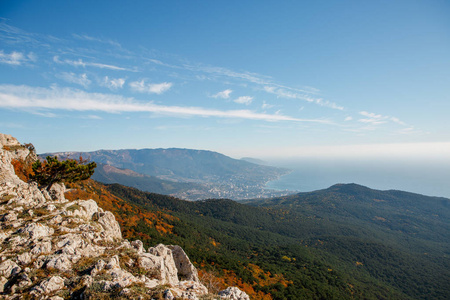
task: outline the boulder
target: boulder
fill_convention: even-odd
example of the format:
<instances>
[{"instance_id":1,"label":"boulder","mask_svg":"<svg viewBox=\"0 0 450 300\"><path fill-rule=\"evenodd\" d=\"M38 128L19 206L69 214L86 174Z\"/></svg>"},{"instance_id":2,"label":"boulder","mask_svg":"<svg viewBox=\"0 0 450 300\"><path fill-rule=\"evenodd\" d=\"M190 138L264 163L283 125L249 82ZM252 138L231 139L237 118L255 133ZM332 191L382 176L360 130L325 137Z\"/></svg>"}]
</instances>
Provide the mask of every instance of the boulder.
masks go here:
<instances>
[{"instance_id":1,"label":"boulder","mask_svg":"<svg viewBox=\"0 0 450 300\"><path fill-rule=\"evenodd\" d=\"M144 253L143 255L148 254L146 257L150 258L152 255L161 258L163 261L159 260L159 266L157 266L158 271L160 272L159 277L163 285L164 284L177 285L179 282L178 275L178 271L173 258L171 249L166 246L162 244L160 244L155 247L148 248L148 253Z\"/></svg>"},{"instance_id":2,"label":"boulder","mask_svg":"<svg viewBox=\"0 0 450 300\"><path fill-rule=\"evenodd\" d=\"M41 294L49 294L61 289L64 287L64 280L62 277L58 276L52 276L52 277L43 281L37 286L33 289L36 291Z\"/></svg>"},{"instance_id":3,"label":"boulder","mask_svg":"<svg viewBox=\"0 0 450 300\"><path fill-rule=\"evenodd\" d=\"M240 300L250 300L250 298L247 294L236 287L228 287L228 288L224 290L219 292L218 294L221 299Z\"/></svg>"},{"instance_id":4,"label":"boulder","mask_svg":"<svg viewBox=\"0 0 450 300\"><path fill-rule=\"evenodd\" d=\"M36 257L42 254L50 253L52 249L52 245L51 241L43 241L41 242L37 242L33 247L30 252L32 255Z\"/></svg>"},{"instance_id":5,"label":"boulder","mask_svg":"<svg viewBox=\"0 0 450 300\"><path fill-rule=\"evenodd\" d=\"M31 262L32 258L30 252L25 252L17 256L17 261L22 265L27 265Z\"/></svg>"},{"instance_id":6,"label":"boulder","mask_svg":"<svg viewBox=\"0 0 450 300\"><path fill-rule=\"evenodd\" d=\"M176 245L169 245L168 248L172 250L172 254L178 274L179 279L181 280L194 281L199 282L198 273L196 269L190 261L188 257L184 251L180 246Z\"/></svg>"},{"instance_id":7,"label":"boulder","mask_svg":"<svg viewBox=\"0 0 450 300\"><path fill-rule=\"evenodd\" d=\"M2 276L8 278L20 272L21 270L21 269L15 262L10 259L8 259L0 264L0 276Z\"/></svg>"},{"instance_id":8,"label":"boulder","mask_svg":"<svg viewBox=\"0 0 450 300\"><path fill-rule=\"evenodd\" d=\"M136 241L131 242L131 246L136 250L138 254L144 253L145 251L143 244L143 242L139 240L134 240Z\"/></svg>"},{"instance_id":9,"label":"boulder","mask_svg":"<svg viewBox=\"0 0 450 300\"><path fill-rule=\"evenodd\" d=\"M99 214L98 223L103 227L104 231L102 232L103 236L106 240L109 240L122 239L122 235L121 232L120 227L114 216L111 212L107 211L106 212L100 213Z\"/></svg>"},{"instance_id":10,"label":"boulder","mask_svg":"<svg viewBox=\"0 0 450 300\"><path fill-rule=\"evenodd\" d=\"M72 270L72 261L70 256L66 254L62 254L60 255L56 255L50 258L46 264L46 268L51 269L57 269L61 271L68 271Z\"/></svg>"},{"instance_id":11,"label":"boulder","mask_svg":"<svg viewBox=\"0 0 450 300\"><path fill-rule=\"evenodd\" d=\"M65 202L65 199L64 194L66 190L65 185L62 183L53 183L49 191L49 194L52 200L58 202Z\"/></svg>"},{"instance_id":12,"label":"boulder","mask_svg":"<svg viewBox=\"0 0 450 300\"><path fill-rule=\"evenodd\" d=\"M53 235L54 231L54 229L47 226L43 224L37 223L33 223L26 225L20 232L27 234L31 239L36 240L40 238L49 236Z\"/></svg>"}]
</instances>

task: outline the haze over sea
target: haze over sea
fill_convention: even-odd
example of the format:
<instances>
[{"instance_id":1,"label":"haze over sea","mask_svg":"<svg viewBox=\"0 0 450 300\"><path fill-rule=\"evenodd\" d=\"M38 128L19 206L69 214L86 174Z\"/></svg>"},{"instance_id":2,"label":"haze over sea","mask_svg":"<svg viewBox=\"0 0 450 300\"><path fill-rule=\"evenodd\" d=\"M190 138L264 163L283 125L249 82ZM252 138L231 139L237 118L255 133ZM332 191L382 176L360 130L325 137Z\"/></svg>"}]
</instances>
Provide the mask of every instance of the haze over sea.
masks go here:
<instances>
[{"instance_id":1,"label":"haze over sea","mask_svg":"<svg viewBox=\"0 0 450 300\"><path fill-rule=\"evenodd\" d=\"M446 161L422 161L418 162L407 160L365 159L350 160L352 159L339 160L327 158L319 158L315 159L309 158L299 158L287 160L276 160L270 161L271 165L289 168L293 172L267 184L268 188L279 190L288 190L300 192L307 192L327 188L333 184L342 183L357 183L374 189L387 190L391 189L400 190L432 196L437 196L450 198L450 162Z\"/></svg>"}]
</instances>

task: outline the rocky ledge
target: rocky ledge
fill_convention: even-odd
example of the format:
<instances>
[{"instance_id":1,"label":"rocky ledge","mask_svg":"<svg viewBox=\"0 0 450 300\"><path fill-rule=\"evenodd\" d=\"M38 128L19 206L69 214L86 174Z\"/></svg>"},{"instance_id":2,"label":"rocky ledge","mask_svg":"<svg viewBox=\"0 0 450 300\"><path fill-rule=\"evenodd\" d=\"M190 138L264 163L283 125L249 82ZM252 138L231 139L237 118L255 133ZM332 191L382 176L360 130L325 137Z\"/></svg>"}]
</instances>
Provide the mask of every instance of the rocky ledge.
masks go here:
<instances>
[{"instance_id":1,"label":"rocky ledge","mask_svg":"<svg viewBox=\"0 0 450 300\"><path fill-rule=\"evenodd\" d=\"M196 269L180 246L172 245L156 245L146 250L140 240L130 242L122 238L120 228L113 214L98 207L94 200L83 200L69 201L64 198L65 187L61 184L54 184L50 191L40 190L36 183L25 183L16 176L11 161L15 159L23 160L33 155L28 148L23 146L15 138L0 133L0 299L50 299L54 300L71 299L243 299L249 299L248 295L233 286L215 295L209 294L207 288L200 282Z\"/></svg>"}]
</instances>

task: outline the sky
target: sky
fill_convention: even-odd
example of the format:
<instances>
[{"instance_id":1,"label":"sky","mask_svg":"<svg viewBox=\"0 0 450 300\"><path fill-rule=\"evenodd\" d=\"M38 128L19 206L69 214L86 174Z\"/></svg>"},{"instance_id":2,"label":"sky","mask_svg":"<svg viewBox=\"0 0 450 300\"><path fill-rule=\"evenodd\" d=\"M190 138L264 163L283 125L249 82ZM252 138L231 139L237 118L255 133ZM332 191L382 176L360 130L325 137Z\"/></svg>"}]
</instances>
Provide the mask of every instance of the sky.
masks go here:
<instances>
[{"instance_id":1,"label":"sky","mask_svg":"<svg viewBox=\"0 0 450 300\"><path fill-rule=\"evenodd\" d=\"M14 135L20 142L32 142L39 152L74 151L91 151L100 149L187 148L217 151L236 158L247 156L259 158L324 156L329 157L377 157L450 160L450 1L186 1L0 1L0 132Z\"/></svg>"}]
</instances>

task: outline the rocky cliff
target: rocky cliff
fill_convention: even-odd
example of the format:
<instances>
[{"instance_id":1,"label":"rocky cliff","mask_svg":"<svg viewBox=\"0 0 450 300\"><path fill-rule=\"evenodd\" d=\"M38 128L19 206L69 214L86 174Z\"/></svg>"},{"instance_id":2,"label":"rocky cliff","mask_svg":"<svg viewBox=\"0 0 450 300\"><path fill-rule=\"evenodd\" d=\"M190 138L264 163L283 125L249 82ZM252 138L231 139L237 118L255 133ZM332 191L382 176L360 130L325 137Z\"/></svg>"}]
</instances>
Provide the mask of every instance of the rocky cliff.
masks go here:
<instances>
[{"instance_id":1,"label":"rocky cliff","mask_svg":"<svg viewBox=\"0 0 450 300\"><path fill-rule=\"evenodd\" d=\"M138 240L130 242L122 238L120 228L113 214L98 207L94 200L85 200L67 201L64 196L65 188L63 184L54 184L50 191L40 190L36 183L26 183L16 176L12 162L36 159L28 147L22 146L14 137L0 133L0 299L129 299L249 299L248 295L233 287L228 288L217 295L210 295L207 289L199 280L197 271L182 248L178 246L160 244L145 250L142 242Z\"/></svg>"}]
</instances>

